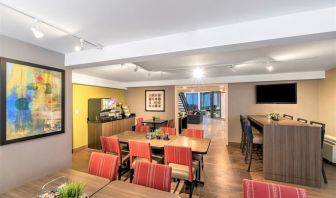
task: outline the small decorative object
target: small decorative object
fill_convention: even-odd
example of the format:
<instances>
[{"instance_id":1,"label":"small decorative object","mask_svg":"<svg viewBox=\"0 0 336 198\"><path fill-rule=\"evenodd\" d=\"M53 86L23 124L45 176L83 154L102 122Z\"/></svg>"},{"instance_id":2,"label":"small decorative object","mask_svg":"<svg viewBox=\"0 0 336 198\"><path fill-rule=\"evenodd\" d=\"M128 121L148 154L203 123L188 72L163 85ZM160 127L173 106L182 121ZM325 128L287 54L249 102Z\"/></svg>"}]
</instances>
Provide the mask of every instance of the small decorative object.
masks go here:
<instances>
[{"instance_id":1,"label":"small decorative object","mask_svg":"<svg viewBox=\"0 0 336 198\"><path fill-rule=\"evenodd\" d=\"M152 118L154 122L156 118L155 117L154 115Z\"/></svg>"},{"instance_id":2,"label":"small decorative object","mask_svg":"<svg viewBox=\"0 0 336 198\"><path fill-rule=\"evenodd\" d=\"M165 111L165 90L146 90L145 93L145 111L163 112Z\"/></svg>"},{"instance_id":3,"label":"small decorative object","mask_svg":"<svg viewBox=\"0 0 336 198\"><path fill-rule=\"evenodd\" d=\"M170 134L164 134L163 139L164 140L170 140L169 135Z\"/></svg>"},{"instance_id":4,"label":"small decorative object","mask_svg":"<svg viewBox=\"0 0 336 198\"><path fill-rule=\"evenodd\" d=\"M65 75L64 70L49 67L5 58L0 58L1 68L1 106L1 124L0 145L7 144L63 133L64 133L64 101L65 97L64 84Z\"/></svg>"},{"instance_id":5,"label":"small decorative object","mask_svg":"<svg viewBox=\"0 0 336 198\"><path fill-rule=\"evenodd\" d=\"M80 184L82 183L75 182L71 182L69 183L68 183L64 186L58 189L57 192L58 195L57 198L83 198L87 197L87 196L83 194L84 185Z\"/></svg>"},{"instance_id":6,"label":"small decorative object","mask_svg":"<svg viewBox=\"0 0 336 198\"><path fill-rule=\"evenodd\" d=\"M152 131L151 133L147 133L146 135L146 139L154 139L155 137L155 135Z\"/></svg>"},{"instance_id":7,"label":"small decorative object","mask_svg":"<svg viewBox=\"0 0 336 198\"><path fill-rule=\"evenodd\" d=\"M63 176L54 179L50 181L43 185L41 189L41 193L38 196L38 198L88 198L88 196L84 194L84 185L80 183L72 181L69 182L67 177Z\"/></svg>"},{"instance_id":8,"label":"small decorative object","mask_svg":"<svg viewBox=\"0 0 336 198\"><path fill-rule=\"evenodd\" d=\"M275 121L279 121L279 113L276 113L272 112L268 114L268 118L269 118Z\"/></svg>"},{"instance_id":9,"label":"small decorative object","mask_svg":"<svg viewBox=\"0 0 336 198\"><path fill-rule=\"evenodd\" d=\"M157 129L153 132L154 134L157 139L161 139L161 136L163 133L161 129Z\"/></svg>"}]
</instances>

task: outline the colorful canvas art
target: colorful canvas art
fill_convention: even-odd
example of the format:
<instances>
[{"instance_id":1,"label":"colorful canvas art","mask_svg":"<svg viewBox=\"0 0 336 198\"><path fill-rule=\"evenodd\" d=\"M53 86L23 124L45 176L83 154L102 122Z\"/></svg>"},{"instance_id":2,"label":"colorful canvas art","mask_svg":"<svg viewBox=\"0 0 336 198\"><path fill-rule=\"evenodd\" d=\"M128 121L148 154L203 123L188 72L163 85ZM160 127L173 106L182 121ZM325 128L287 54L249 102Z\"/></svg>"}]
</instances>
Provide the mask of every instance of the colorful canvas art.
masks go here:
<instances>
[{"instance_id":1,"label":"colorful canvas art","mask_svg":"<svg viewBox=\"0 0 336 198\"><path fill-rule=\"evenodd\" d=\"M5 103L6 108L5 113L6 120L5 127L6 127L5 138L1 137L2 143L9 143L12 141L22 140L34 138L34 136L45 136L54 133L62 132L63 124L62 120L63 102L63 95L62 90L63 76L62 71L53 70L21 64L6 61L4 64L6 69L5 75L6 79L5 90L6 90Z\"/></svg>"},{"instance_id":2,"label":"colorful canvas art","mask_svg":"<svg viewBox=\"0 0 336 198\"><path fill-rule=\"evenodd\" d=\"M163 90L147 90L145 91L146 99L145 97L146 109L144 110L149 111L165 111L165 91Z\"/></svg>"}]
</instances>

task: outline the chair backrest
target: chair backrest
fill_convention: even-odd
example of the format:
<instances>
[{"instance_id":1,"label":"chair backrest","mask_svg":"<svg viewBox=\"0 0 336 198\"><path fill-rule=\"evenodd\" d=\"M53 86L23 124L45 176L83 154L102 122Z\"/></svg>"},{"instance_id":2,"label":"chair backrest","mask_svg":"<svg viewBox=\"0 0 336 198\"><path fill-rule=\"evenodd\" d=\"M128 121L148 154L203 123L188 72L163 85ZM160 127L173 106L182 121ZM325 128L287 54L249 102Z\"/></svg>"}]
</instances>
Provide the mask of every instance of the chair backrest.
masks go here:
<instances>
[{"instance_id":1,"label":"chair backrest","mask_svg":"<svg viewBox=\"0 0 336 198\"><path fill-rule=\"evenodd\" d=\"M256 197L269 198L279 197L288 198L307 198L308 196L307 192L305 189L288 186L276 184L257 181L250 180L246 179L243 179L243 197L246 198L252 198Z\"/></svg>"},{"instance_id":2,"label":"chair backrest","mask_svg":"<svg viewBox=\"0 0 336 198\"><path fill-rule=\"evenodd\" d=\"M294 119L294 117L290 115L286 114L283 114L284 119L285 118L288 118L292 120Z\"/></svg>"},{"instance_id":3,"label":"chair backrest","mask_svg":"<svg viewBox=\"0 0 336 198\"><path fill-rule=\"evenodd\" d=\"M118 163L118 156L108 154L93 152L92 151L89 162L88 173L94 175L105 178L110 179L108 180L113 181L117 179L118 175L117 167Z\"/></svg>"},{"instance_id":4,"label":"chair backrest","mask_svg":"<svg viewBox=\"0 0 336 198\"><path fill-rule=\"evenodd\" d=\"M167 124L167 128L175 128L174 124L175 120L173 119L169 119L171 120L168 120Z\"/></svg>"},{"instance_id":5,"label":"chair backrest","mask_svg":"<svg viewBox=\"0 0 336 198\"><path fill-rule=\"evenodd\" d=\"M297 118L297 121L305 123L308 123L308 120L301 118Z\"/></svg>"},{"instance_id":6,"label":"chair backrest","mask_svg":"<svg viewBox=\"0 0 336 198\"><path fill-rule=\"evenodd\" d=\"M242 131L244 134L244 120L248 119L244 116L242 115L240 115L240 122Z\"/></svg>"},{"instance_id":7,"label":"chair backrest","mask_svg":"<svg viewBox=\"0 0 336 198\"><path fill-rule=\"evenodd\" d=\"M150 129L148 125L137 125L135 128L135 132L146 133L150 132Z\"/></svg>"},{"instance_id":8,"label":"chair backrest","mask_svg":"<svg viewBox=\"0 0 336 198\"><path fill-rule=\"evenodd\" d=\"M137 157L146 158L150 161L148 162L152 162L152 153L150 145L150 143L146 142L135 141L133 140L129 140L129 150L130 160L130 164L133 164L133 158Z\"/></svg>"},{"instance_id":9,"label":"chair backrest","mask_svg":"<svg viewBox=\"0 0 336 198\"><path fill-rule=\"evenodd\" d=\"M136 119L137 123L136 121L136 126L141 126L144 124L142 122L145 120L141 117L139 117Z\"/></svg>"},{"instance_id":10,"label":"chair backrest","mask_svg":"<svg viewBox=\"0 0 336 198\"><path fill-rule=\"evenodd\" d=\"M326 127L324 123L317 122L315 121L311 121L310 124L312 125L316 125L321 127L321 148L323 148L323 146L325 135L325 127Z\"/></svg>"},{"instance_id":11,"label":"chair backrest","mask_svg":"<svg viewBox=\"0 0 336 198\"><path fill-rule=\"evenodd\" d=\"M135 165L134 177L133 182L135 184L144 186L164 191L170 192L171 188L171 184L172 168L166 165L159 164L155 164L139 161L137 161Z\"/></svg>"},{"instance_id":12,"label":"chair backrest","mask_svg":"<svg viewBox=\"0 0 336 198\"><path fill-rule=\"evenodd\" d=\"M100 137L102 148L103 153L111 153L118 156L119 158L119 167L122 163L122 156L120 144L119 139L117 137L109 136L102 136Z\"/></svg>"},{"instance_id":13,"label":"chair backrest","mask_svg":"<svg viewBox=\"0 0 336 198\"><path fill-rule=\"evenodd\" d=\"M200 138L203 139L204 137L204 131L201 129L186 129L185 132L185 136L188 137Z\"/></svg>"},{"instance_id":14,"label":"chair backrest","mask_svg":"<svg viewBox=\"0 0 336 198\"><path fill-rule=\"evenodd\" d=\"M176 135L176 129L174 128L164 127L159 128L162 130L164 134L175 135Z\"/></svg>"},{"instance_id":15,"label":"chair backrest","mask_svg":"<svg viewBox=\"0 0 336 198\"><path fill-rule=\"evenodd\" d=\"M252 143L253 143L253 135L252 128L249 121L246 119L243 120L243 125L244 131L246 138L247 142Z\"/></svg>"},{"instance_id":16,"label":"chair backrest","mask_svg":"<svg viewBox=\"0 0 336 198\"><path fill-rule=\"evenodd\" d=\"M167 145L164 148L164 154L165 158L164 158L166 166L167 165L169 165L169 163L184 165L189 167L189 181L193 181L192 164L192 151L190 147L173 146Z\"/></svg>"}]
</instances>

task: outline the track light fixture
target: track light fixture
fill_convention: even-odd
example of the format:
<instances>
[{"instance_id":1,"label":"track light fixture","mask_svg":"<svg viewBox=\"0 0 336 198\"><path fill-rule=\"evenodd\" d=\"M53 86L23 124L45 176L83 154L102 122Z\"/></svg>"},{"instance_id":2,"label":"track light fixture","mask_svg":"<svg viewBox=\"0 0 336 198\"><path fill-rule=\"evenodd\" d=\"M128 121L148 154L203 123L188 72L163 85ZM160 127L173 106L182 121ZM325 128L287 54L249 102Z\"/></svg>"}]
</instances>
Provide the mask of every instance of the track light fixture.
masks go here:
<instances>
[{"instance_id":1,"label":"track light fixture","mask_svg":"<svg viewBox=\"0 0 336 198\"><path fill-rule=\"evenodd\" d=\"M35 25L31 27L31 31L32 31L35 37L35 38L39 39L44 37L44 33L41 31L39 27L40 25L39 21L36 19L35 20Z\"/></svg>"},{"instance_id":2,"label":"track light fixture","mask_svg":"<svg viewBox=\"0 0 336 198\"><path fill-rule=\"evenodd\" d=\"M136 65L135 69L134 67L134 72L137 72L139 70L139 66Z\"/></svg>"},{"instance_id":3,"label":"track light fixture","mask_svg":"<svg viewBox=\"0 0 336 198\"><path fill-rule=\"evenodd\" d=\"M82 51L84 48L84 42L86 42L82 39L79 39L79 45L75 46L74 50L75 48L75 51Z\"/></svg>"}]
</instances>

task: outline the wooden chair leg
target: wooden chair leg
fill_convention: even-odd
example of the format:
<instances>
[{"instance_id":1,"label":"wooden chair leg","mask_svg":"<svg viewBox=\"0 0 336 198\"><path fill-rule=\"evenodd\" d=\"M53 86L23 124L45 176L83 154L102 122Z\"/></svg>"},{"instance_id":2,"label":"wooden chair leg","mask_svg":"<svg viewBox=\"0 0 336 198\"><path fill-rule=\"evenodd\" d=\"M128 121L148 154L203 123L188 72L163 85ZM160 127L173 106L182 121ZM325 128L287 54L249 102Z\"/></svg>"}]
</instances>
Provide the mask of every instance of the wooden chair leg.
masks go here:
<instances>
[{"instance_id":1,"label":"wooden chair leg","mask_svg":"<svg viewBox=\"0 0 336 198\"><path fill-rule=\"evenodd\" d=\"M121 180L122 169L122 165L120 165L118 169L118 180Z\"/></svg>"},{"instance_id":2,"label":"wooden chair leg","mask_svg":"<svg viewBox=\"0 0 336 198\"><path fill-rule=\"evenodd\" d=\"M246 144L245 153L245 164L247 164L248 157L249 149L249 143Z\"/></svg>"},{"instance_id":3,"label":"wooden chair leg","mask_svg":"<svg viewBox=\"0 0 336 198\"><path fill-rule=\"evenodd\" d=\"M328 182L325 171L324 166L324 162L322 157L322 173L324 181L325 184L329 183Z\"/></svg>"},{"instance_id":4,"label":"wooden chair leg","mask_svg":"<svg viewBox=\"0 0 336 198\"><path fill-rule=\"evenodd\" d=\"M201 159L202 167L202 171L204 167L204 165L203 154L202 157L202 161Z\"/></svg>"},{"instance_id":5,"label":"wooden chair leg","mask_svg":"<svg viewBox=\"0 0 336 198\"><path fill-rule=\"evenodd\" d=\"M134 169L131 169L130 172L130 183L132 183L134 173Z\"/></svg>"},{"instance_id":6,"label":"wooden chair leg","mask_svg":"<svg viewBox=\"0 0 336 198\"><path fill-rule=\"evenodd\" d=\"M189 180L189 192L190 190L189 194L189 198L192 198L193 188L194 184L193 180L191 183Z\"/></svg>"},{"instance_id":7,"label":"wooden chair leg","mask_svg":"<svg viewBox=\"0 0 336 198\"><path fill-rule=\"evenodd\" d=\"M253 144L252 143L248 146L250 147L249 150L250 150L249 154L250 160L249 158L249 163L248 170L246 171L250 172L250 170L252 159L252 154Z\"/></svg>"}]
</instances>

